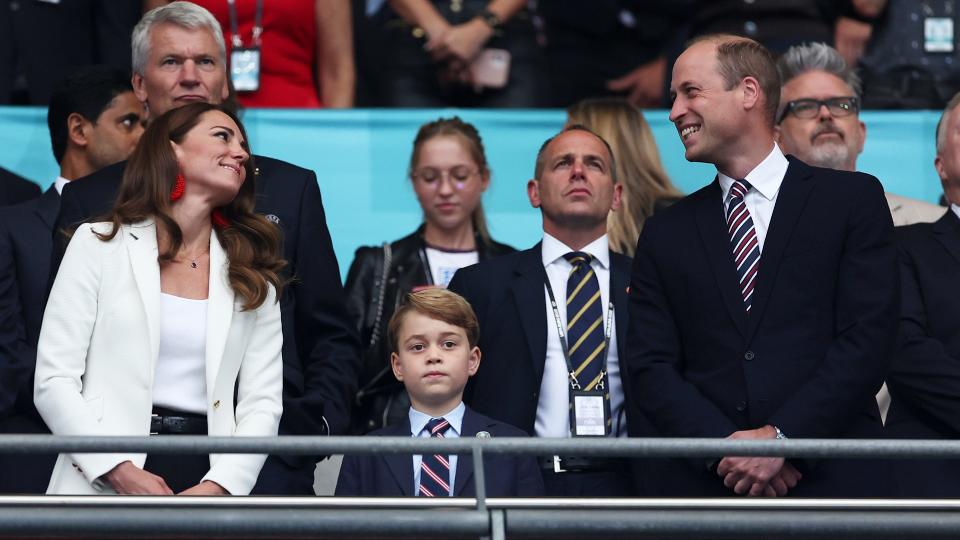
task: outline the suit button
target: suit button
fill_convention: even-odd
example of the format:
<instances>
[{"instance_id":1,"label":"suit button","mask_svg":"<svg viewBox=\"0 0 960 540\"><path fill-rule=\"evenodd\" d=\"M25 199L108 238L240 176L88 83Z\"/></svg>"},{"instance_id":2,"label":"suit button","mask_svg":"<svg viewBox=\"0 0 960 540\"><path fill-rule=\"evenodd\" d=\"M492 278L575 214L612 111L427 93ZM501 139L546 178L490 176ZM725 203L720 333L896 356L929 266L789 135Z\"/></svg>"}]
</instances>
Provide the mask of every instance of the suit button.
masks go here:
<instances>
[{"instance_id":1,"label":"suit button","mask_svg":"<svg viewBox=\"0 0 960 540\"><path fill-rule=\"evenodd\" d=\"M748 350L744 355L744 359L747 361L752 361L755 357L755 353L752 351Z\"/></svg>"},{"instance_id":2,"label":"suit button","mask_svg":"<svg viewBox=\"0 0 960 540\"><path fill-rule=\"evenodd\" d=\"M213 404L214 409L218 409L220 406L220 400L216 400Z\"/></svg>"},{"instance_id":3,"label":"suit button","mask_svg":"<svg viewBox=\"0 0 960 540\"><path fill-rule=\"evenodd\" d=\"M745 401L741 401L736 405L736 410L739 412L744 412L747 408L747 404Z\"/></svg>"}]
</instances>

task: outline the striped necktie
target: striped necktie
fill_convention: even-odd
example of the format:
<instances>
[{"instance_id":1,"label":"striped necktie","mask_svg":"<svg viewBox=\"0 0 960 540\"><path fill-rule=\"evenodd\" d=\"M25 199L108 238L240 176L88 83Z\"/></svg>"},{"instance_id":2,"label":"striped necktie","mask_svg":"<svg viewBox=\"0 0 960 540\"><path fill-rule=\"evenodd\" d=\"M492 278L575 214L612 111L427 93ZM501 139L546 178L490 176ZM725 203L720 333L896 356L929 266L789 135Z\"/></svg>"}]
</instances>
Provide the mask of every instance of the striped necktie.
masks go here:
<instances>
[{"instance_id":1,"label":"striped necktie","mask_svg":"<svg viewBox=\"0 0 960 540\"><path fill-rule=\"evenodd\" d=\"M595 390L601 381L605 346L602 303L598 279L591 265L592 255L581 252L570 252L563 256L572 266L567 283L566 309L567 317L567 338L570 360L576 378L583 390Z\"/></svg>"},{"instance_id":2,"label":"striped necktie","mask_svg":"<svg viewBox=\"0 0 960 540\"><path fill-rule=\"evenodd\" d=\"M746 312L750 312L753 292L761 254L758 239L752 218L744 202L745 195L751 189L751 185L745 180L735 180L730 190L726 215L731 244L733 258L736 268Z\"/></svg>"},{"instance_id":3,"label":"striped necktie","mask_svg":"<svg viewBox=\"0 0 960 540\"><path fill-rule=\"evenodd\" d=\"M422 456L420 476L419 495L429 497L438 497L452 496L450 485L450 465L448 456L434 454ZM444 438L444 434L451 426L444 418L432 418L425 427L433 438Z\"/></svg>"}]
</instances>

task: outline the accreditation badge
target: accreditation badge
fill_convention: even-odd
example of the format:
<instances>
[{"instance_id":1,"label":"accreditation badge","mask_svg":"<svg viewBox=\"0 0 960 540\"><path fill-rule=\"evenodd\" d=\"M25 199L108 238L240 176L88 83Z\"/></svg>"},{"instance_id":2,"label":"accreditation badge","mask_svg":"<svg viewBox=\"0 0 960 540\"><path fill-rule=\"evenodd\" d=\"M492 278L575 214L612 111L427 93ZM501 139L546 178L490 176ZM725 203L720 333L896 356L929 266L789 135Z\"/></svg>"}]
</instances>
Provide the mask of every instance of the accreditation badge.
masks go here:
<instances>
[{"instance_id":1,"label":"accreditation badge","mask_svg":"<svg viewBox=\"0 0 960 540\"><path fill-rule=\"evenodd\" d=\"M571 403L571 434L576 437L585 436L605 436L609 433L608 427L611 416L609 403L604 391L570 390Z\"/></svg>"},{"instance_id":2,"label":"accreditation badge","mask_svg":"<svg viewBox=\"0 0 960 540\"><path fill-rule=\"evenodd\" d=\"M236 91L250 92L259 90L260 62L260 49L257 47L243 48L235 47L231 52L231 79Z\"/></svg>"}]
</instances>

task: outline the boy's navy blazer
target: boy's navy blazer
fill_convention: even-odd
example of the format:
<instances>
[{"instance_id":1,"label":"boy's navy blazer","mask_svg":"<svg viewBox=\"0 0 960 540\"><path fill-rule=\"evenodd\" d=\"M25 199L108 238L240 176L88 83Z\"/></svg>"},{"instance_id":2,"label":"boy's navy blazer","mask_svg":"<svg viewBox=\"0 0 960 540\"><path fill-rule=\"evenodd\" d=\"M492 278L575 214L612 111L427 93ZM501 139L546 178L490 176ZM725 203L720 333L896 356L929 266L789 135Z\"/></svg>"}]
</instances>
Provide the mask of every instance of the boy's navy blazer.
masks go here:
<instances>
[{"instance_id":1,"label":"boy's navy blazer","mask_svg":"<svg viewBox=\"0 0 960 540\"><path fill-rule=\"evenodd\" d=\"M348 455L344 457L338 480L335 495L340 496L414 496L414 481L413 460L411 454L381 454L377 455ZM484 464L487 496L492 497L523 496L528 497L542 496L544 491L542 478L536 459L532 456L501 454L485 454ZM480 432L487 432L493 437L527 437L526 433L512 426L495 421L466 407L461 428L461 437L474 437ZM475 485L472 455L463 453L458 458L454 489L454 497L475 497ZM403 422L371 432L368 436L391 436L410 437L412 431L407 417Z\"/></svg>"}]
</instances>

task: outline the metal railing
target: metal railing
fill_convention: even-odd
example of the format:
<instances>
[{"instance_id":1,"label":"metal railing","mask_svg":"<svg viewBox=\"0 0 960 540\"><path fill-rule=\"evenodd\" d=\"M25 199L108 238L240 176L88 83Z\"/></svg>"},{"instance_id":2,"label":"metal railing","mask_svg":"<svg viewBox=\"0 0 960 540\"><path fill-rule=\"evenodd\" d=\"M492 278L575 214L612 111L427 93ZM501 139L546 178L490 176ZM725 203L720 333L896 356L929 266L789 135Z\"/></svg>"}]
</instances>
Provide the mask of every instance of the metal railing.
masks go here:
<instances>
[{"instance_id":1,"label":"metal railing","mask_svg":"<svg viewBox=\"0 0 960 540\"><path fill-rule=\"evenodd\" d=\"M920 440L823 440L611 439L475 438L441 439L401 437L291 437L257 438L190 436L162 437L58 437L42 435L0 435L0 455L14 453L50 453L129 452L163 454L197 453L346 454L416 454L440 452L473 455L476 498L439 498L221 497L0 497L0 537L95 536L169 538L313 538L325 536L457 537L590 536L646 538L677 537L716 538L745 537L837 538L954 538L960 535L960 500L741 499L623 499L585 498L503 499L486 497L483 455L489 453L661 458L666 457L708 458L726 455L838 458L960 459L960 441Z\"/></svg>"}]
</instances>

